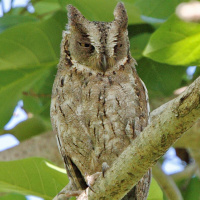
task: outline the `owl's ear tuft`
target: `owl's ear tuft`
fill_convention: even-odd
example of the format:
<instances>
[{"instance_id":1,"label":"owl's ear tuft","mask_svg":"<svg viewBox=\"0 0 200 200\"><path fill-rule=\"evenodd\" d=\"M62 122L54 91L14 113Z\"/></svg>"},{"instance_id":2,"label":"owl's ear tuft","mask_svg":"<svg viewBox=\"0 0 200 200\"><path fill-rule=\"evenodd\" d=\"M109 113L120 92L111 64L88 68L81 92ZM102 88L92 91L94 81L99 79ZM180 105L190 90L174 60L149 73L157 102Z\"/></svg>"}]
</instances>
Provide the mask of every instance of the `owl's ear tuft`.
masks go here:
<instances>
[{"instance_id":1,"label":"owl's ear tuft","mask_svg":"<svg viewBox=\"0 0 200 200\"><path fill-rule=\"evenodd\" d=\"M73 26L78 28L81 29L81 26L79 25L83 24L81 25L85 25L89 22L88 21L81 13L78 9L71 5L69 5L67 6L68 16L68 24L69 26ZM77 27L78 25L79 27Z\"/></svg>"},{"instance_id":2,"label":"owl's ear tuft","mask_svg":"<svg viewBox=\"0 0 200 200\"><path fill-rule=\"evenodd\" d=\"M119 25L119 27L123 28L121 29L126 29L128 24L128 18L126 10L124 4L121 2L119 2L115 8L114 13L115 20Z\"/></svg>"}]
</instances>

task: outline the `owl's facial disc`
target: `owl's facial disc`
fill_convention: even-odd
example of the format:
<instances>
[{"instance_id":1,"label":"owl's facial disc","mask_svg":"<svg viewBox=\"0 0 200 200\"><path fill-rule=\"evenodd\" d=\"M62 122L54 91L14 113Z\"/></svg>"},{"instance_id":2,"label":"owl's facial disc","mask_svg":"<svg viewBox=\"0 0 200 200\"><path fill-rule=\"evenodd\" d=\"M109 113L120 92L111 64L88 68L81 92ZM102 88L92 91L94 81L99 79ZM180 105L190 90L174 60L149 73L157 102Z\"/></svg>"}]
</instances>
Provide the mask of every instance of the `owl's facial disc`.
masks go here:
<instances>
[{"instance_id":1,"label":"owl's facial disc","mask_svg":"<svg viewBox=\"0 0 200 200\"><path fill-rule=\"evenodd\" d=\"M114 11L114 15L115 19L111 22L101 22L89 21L74 7L70 5L68 7L68 24L69 28L68 33L68 48L72 59L79 63L84 65L95 70L102 71L104 72L115 65L121 60L128 56L129 52L129 43L127 29L127 20L128 20L126 11L122 3L118 3Z\"/></svg>"}]
</instances>

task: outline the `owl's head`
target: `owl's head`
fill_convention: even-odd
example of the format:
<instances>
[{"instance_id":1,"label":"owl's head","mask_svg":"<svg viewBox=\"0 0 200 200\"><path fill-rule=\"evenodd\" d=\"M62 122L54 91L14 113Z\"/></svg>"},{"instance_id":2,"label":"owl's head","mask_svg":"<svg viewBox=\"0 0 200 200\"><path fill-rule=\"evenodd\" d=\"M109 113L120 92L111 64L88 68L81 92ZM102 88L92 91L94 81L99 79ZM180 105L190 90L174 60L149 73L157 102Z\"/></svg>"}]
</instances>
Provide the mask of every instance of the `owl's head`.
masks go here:
<instances>
[{"instance_id":1,"label":"owl's head","mask_svg":"<svg viewBox=\"0 0 200 200\"><path fill-rule=\"evenodd\" d=\"M115 65L120 61L125 58L129 55L129 42L127 29L128 19L126 11L123 3L118 3L114 11L114 20L111 22L102 22L90 21L85 18L76 8L71 5L68 5L68 20L67 31L65 31L63 36L65 41L64 46L64 52L75 62L86 66L91 69L101 71L105 71Z\"/></svg>"}]
</instances>

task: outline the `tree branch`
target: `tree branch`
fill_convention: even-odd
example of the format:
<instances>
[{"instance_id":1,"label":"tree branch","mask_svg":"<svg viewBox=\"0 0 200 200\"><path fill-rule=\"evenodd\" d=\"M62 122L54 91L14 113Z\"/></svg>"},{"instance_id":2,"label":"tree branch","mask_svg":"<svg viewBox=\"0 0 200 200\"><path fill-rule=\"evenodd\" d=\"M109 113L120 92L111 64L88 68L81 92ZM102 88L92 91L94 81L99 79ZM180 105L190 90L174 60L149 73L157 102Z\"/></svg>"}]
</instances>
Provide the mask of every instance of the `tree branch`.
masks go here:
<instances>
[{"instance_id":1,"label":"tree branch","mask_svg":"<svg viewBox=\"0 0 200 200\"><path fill-rule=\"evenodd\" d=\"M200 142L199 144L200 138L200 120L198 120L190 129L186 131L182 137L174 144L175 147L182 148L195 148L199 149L200 147Z\"/></svg>"},{"instance_id":2,"label":"tree branch","mask_svg":"<svg viewBox=\"0 0 200 200\"><path fill-rule=\"evenodd\" d=\"M191 155L194 159L196 164L197 164L197 165L200 170L200 152L199 148L189 148L189 151Z\"/></svg>"},{"instance_id":3,"label":"tree branch","mask_svg":"<svg viewBox=\"0 0 200 200\"><path fill-rule=\"evenodd\" d=\"M175 173L169 176L173 178L172 179L176 182L180 181L184 179L190 179L194 174L198 176L199 176L198 171L198 166L195 164L193 163L189 165L182 171L177 173Z\"/></svg>"},{"instance_id":4,"label":"tree branch","mask_svg":"<svg viewBox=\"0 0 200 200\"><path fill-rule=\"evenodd\" d=\"M179 200L183 200L181 193L178 188L173 179L169 176L165 174L161 168L160 164L158 163L152 168L153 175L156 180L165 193L168 199L169 200L175 200L173 199Z\"/></svg>"},{"instance_id":5,"label":"tree branch","mask_svg":"<svg viewBox=\"0 0 200 200\"><path fill-rule=\"evenodd\" d=\"M59 166L63 166L63 161L57 147L55 135L54 133L50 131L33 137L22 142L18 145L14 147L1 152L0 153L0 160L3 161L7 161L21 159L29 157L43 157L53 162Z\"/></svg>"},{"instance_id":6,"label":"tree branch","mask_svg":"<svg viewBox=\"0 0 200 200\"><path fill-rule=\"evenodd\" d=\"M164 110L161 114L156 116L150 125L144 129L144 130L132 143L119 157L113 164L110 169L106 172L105 177L100 176L95 183L93 187L94 192L88 189L78 197L78 200L89 199L105 199L103 200L111 199L115 200L120 199L139 181L149 168L153 166L157 161L180 136L193 125L195 121L197 121L200 116L200 78L198 78L179 96L173 100L168 103Z\"/></svg>"}]
</instances>

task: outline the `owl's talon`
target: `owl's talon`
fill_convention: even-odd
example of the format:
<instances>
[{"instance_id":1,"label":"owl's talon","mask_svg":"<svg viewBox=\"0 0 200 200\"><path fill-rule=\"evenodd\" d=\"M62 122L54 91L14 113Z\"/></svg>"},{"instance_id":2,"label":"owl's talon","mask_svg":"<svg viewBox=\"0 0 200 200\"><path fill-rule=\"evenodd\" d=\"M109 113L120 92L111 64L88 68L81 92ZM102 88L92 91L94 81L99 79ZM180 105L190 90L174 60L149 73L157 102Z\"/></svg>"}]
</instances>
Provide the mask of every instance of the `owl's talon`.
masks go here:
<instances>
[{"instance_id":1,"label":"owl's talon","mask_svg":"<svg viewBox=\"0 0 200 200\"><path fill-rule=\"evenodd\" d=\"M108 162L103 162L102 165L102 174L104 178L105 176L105 172L108 170L109 166L107 163Z\"/></svg>"},{"instance_id":2,"label":"owl's talon","mask_svg":"<svg viewBox=\"0 0 200 200\"><path fill-rule=\"evenodd\" d=\"M92 192L96 193L89 184L88 186Z\"/></svg>"}]
</instances>

